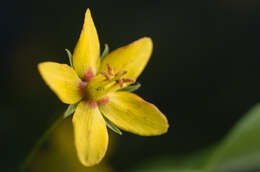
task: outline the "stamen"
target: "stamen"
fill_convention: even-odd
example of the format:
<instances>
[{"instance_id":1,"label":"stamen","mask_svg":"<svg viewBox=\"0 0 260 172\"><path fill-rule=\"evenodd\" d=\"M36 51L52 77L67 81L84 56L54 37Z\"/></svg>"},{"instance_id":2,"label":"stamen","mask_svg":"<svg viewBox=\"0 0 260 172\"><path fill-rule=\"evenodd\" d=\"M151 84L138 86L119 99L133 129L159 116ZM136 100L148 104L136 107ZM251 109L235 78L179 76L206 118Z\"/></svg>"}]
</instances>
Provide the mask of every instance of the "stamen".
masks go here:
<instances>
[{"instance_id":1,"label":"stamen","mask_svg":"<svg viewBox=\"0 0 260 172\"><path fill-rule=\"evenodd\" d=\"M122 78L123 82L130 82L135 83L135 80L130 78L123 78L123 80Z\"/></svg>"},{"instance_id":2,"label":"stamen","mask_svg":"<svg viewBox=\"0 0 260 172\"><path fill-rule=\"evenodd\" d=\"M83 80L87 82L89 82L94 76L94 74L91 68L88 68L88 69L83 77Z\"/></svg>"},{"instance_id":3,"label":"stamen","mask_svg":"<svg viewBox=\"0 0 260 172\"><path fill-rule=\"evenodd\" d=\"M98 104L104 104L103 101L107 102L107 100L102 98L104 97L104 96L111 92L115 91L119 89L119 87L123 88L126 84L125 83L129 84L130 83L134 83L135 81L134 79L128 78L123 78L124 76L127 72L126 70L121 70L115 74L115 73L111 65L110 64L106 64L107 66L107 73L106 71L100 72L101 78L101 80L103 79L103 81L97 81L96 83L96 80L90 82L85 89L86 95L86 96L88 99L97 101ZM89 102L91 103L89 104L94 106L93 103ZM104 79L103 77L104 75Z\"/></svg>"},{"instance_id":4,"label":"stamen","mask_svg":"<svg viewBox=\"0 0 260 172\"><path fill-rule=\"evenodd\" d=\"M112 76L114 75L114 71L111 65L109 64L107 64L108 72L109 75Z\"/></svg>"},{"instance_id":5,"label":"stamen","mask_svg":"<svg viewBox=\"0 0 260 172\"><path fill-rule=\"evenodd\" d=\"M122 88L124 84L123 80L121 79L116 80L117 84L118 82L121 88Z\"/></svg>"},{"instance_id":6,"label":"stamen","mask_svg":"<svg viewBox=\"0 0 260 172\"><path fill-rule=\"evenodd\" d=\"M104 80L110 80L110 75L109 74L105 72L101 72L101 73L106 79Z\"/></svg>"},{"instance_id":7,"label":"stamen","mask_svg":"<svg viewBox=\"0 0 260 172\"><path fill-rule=\"evenodd\" d=\"M116 77L119 76L126 74L128 72L126 70L122 70L115 74Z\"/></svg>"}]
</instances>

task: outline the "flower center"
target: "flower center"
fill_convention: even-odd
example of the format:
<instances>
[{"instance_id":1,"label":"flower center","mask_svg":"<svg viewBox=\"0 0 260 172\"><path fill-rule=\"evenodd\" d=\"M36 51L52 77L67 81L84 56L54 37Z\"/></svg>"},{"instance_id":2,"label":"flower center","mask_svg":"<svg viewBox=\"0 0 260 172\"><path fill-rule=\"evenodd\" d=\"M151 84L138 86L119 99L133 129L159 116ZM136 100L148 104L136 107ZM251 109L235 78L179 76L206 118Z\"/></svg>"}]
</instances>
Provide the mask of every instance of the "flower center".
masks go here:
<instances>
[{"instance_id":1,"label":"flower center","mask_svg":"<svg viewBox=\"0 0 260 172\"><path fill-rule=\"evenodd\" d=\"M107 64L107 72L102 72L96 76L92 77L91 78L84 88L85 88L85 98L88 100L99 101L104 99L108 94L126 86L130 84L136 82L133 79L124 77L126 75L127 71L125 70L121 70L118 72L116 74L111 66L112 65ZM101 103L103 102L107 102L105 101L101 101Z\"/></svg>"}]
</instances>

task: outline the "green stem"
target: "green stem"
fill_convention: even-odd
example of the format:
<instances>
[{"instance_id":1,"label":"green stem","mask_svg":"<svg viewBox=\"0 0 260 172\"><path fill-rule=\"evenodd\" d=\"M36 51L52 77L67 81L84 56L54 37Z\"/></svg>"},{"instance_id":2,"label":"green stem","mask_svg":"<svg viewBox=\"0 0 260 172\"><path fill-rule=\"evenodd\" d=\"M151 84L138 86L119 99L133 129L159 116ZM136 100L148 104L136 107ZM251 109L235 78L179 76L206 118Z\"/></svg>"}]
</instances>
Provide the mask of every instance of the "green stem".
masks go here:
<instances>
[{"instance_id":1,"label":"green stem","mask_svg":"<svg viewBox=\"0 0 260 172\"><path fill-rule=\"evenodd\" d=\"M28 154L26 158L21 165L19 169L20 172L22 172L26 170L36 154L39 150L41 147L41 146L45 141L48 137L54 130L61 121L69 116L74 112L76 107L78 103L74 104L72 104L68 106L65 112L61 115L60 115L56 118L55 119L48 128L43 134L37 141L36 143L29 154Z\"/></svg>"},{"instance_id":2,"label":"green stem","mask_svg":"<svg viewBox=\"0 0 260 172\"><path fill-rule=\"evenodd\" d=\"M60 115L53 121L49 127L37 141L36 143L29 154L27 156L23 163L21 165L19 169L20 172L22 172L26 170L36 154L38 152L42 145L48 137L54 130L57 126L64 118L64 114Z\"/></svg>"}]
</instances>

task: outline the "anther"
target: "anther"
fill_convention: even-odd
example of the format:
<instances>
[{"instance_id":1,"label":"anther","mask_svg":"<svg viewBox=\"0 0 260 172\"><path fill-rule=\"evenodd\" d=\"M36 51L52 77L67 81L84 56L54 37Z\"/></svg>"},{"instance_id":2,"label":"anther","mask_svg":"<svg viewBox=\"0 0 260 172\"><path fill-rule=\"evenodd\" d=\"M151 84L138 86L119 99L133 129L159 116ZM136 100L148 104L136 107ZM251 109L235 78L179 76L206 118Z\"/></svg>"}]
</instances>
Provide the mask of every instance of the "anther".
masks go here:
<instances>
[{"instance_id":1,"label":"anther","mask_svg":"<svg viewBox=\"0 0 260 172\"><path fill-rule=\"evenodd\" d=\"M110 80L110 75L109 74L105 72L101 72L101 73L106 79L104 80Z\"/></svg>"},{"instance_id":2,"label":"anther","mask_svg":"<svg viewBox=\"0 0 260 172\"><path fill-rule=\"evenodd\" d=\"M122 78L123 82L130 82L135 83L135 80L130 78L123 78L123 80Z\"/></svg>"},{"instance_id":3,"label":"anther","mask_svg":"<svg viewBox=\"0 0 260 172\"><path fill-rule=\"evenodd\" d=\"M124 83L122 79L120 79L116 80L117 84L118 82L121 88L122 88Z\"/></svg>"},{"instance_id":4,"label":"anther","mask_svg":"<svg viewBox=\"0 0 260 172\"><path fill-rule=\"evenodd\" d=\"M127 73L127 71L126 70L122 70L118 72L118 74L117 72L115 76L119 76Z\"/></svg>"},{"instance_id":5,"label":"anther","mask_svg":"<svg viewBox=\"0 0 260 172\"><path fill-rule=\"evenodd\" d=\"M114 75L114 71L111 65L109 64L107 64L108 72L109 75L112 76Z\"/></svg>"}]
</instances>

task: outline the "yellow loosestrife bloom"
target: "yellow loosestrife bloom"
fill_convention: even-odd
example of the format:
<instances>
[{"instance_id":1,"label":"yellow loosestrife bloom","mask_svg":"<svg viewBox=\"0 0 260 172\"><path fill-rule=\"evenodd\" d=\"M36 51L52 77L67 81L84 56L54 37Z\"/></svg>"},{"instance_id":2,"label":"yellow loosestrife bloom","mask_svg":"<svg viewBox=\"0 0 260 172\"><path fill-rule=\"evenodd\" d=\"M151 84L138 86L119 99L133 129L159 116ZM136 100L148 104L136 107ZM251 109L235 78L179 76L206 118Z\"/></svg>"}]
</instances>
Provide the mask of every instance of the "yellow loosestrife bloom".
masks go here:
<instances>
[{"instance_id":1,"label":"yellow loosestrife bloom","mask_svg":"<svg viewBox=\"0 0 260 172\"><path fill-rule=\"evenodd\" d=\"M44 62L39 64L38 67L41 75L50 88L53 90L63 103L72 104L79 102L76 108L73 118L73 123L75 139L75 143L78 157L82 164L86 166L92 166L100 162L104 156L108 145L108 135L105 121L102 114L121 129L143 136L159 135L167 132L168 127L168 123L166 118L154 105L149 103L132 93L120 91L118 90L134 83L145 67L151 55L153 43L151 39L147 37L142 38L126 46L117 49L109 54L101 61L100 58L100 46L97 32L89 10L86 11L84 24L77 44L73 53L73 68L65 64L61 64L53 62Z\"/></svg>"}]
</instances>

